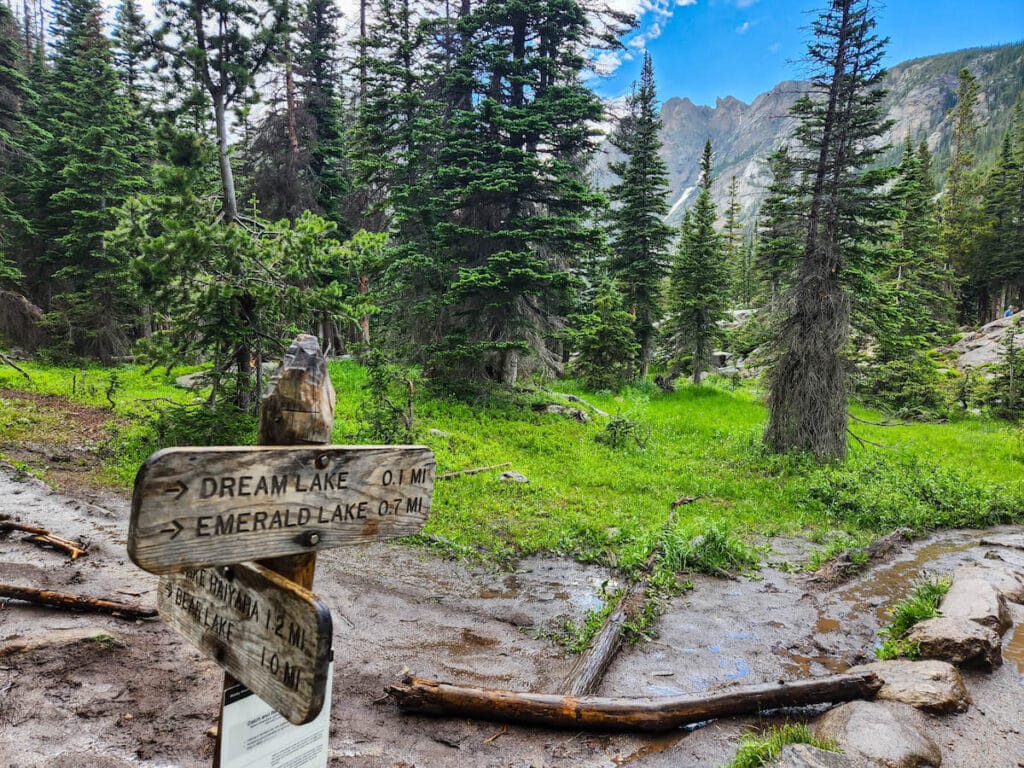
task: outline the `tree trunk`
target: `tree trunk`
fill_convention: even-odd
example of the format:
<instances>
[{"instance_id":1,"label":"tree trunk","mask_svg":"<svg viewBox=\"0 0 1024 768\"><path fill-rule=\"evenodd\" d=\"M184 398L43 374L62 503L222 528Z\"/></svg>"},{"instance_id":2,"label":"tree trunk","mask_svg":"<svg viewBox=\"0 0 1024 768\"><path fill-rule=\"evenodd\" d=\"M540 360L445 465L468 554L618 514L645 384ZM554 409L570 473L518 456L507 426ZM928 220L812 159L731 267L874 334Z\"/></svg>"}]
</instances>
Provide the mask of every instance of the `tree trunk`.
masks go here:
<instances>
[{"instance_id":1,"label":"tree trunk","mask_svg":"<svg viewBox=\"0 0 1024 768\"><path fill-rule=\"evenodd\" d=\"M217 93L213 97L218 148L218 160L222 186L223 202L223 213L225 223L231 223L238 219L238 211L233 174L230 162L228 143L228 131L225 98L223 94Z\"/></svg>"},{"instance_id":2,"label":"tree trunk","mask_svg":"<svg viewBox=\"0 0 1024 768\"><path fill-rule=\"evenodd\" d=\"M518 377L519 351L511 349L504 352L502 364L502 383L508 386L514 386Z\"/></svg>"}]
</instances>

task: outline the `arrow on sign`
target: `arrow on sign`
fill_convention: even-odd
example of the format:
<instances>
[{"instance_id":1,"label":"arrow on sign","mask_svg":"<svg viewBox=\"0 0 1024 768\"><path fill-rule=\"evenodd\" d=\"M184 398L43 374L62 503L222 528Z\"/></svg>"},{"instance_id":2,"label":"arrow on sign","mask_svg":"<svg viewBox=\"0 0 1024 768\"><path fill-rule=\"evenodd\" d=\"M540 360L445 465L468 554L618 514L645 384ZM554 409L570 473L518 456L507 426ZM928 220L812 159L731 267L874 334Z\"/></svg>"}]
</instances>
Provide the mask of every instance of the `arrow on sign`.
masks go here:
<instances>
[{"instance_id":1,"label":"arrow on sign","mask_svg":"<svg viewBox=\"0 0 1024 768\"><path fill-rule=\"evenodd\" d=\"M170 539L172 540L185 528L177 519L173 519L169 522L175 527L168 528L164 528L159 532L166 533L172 533Z\"/></svg>"},{"instance_id":2,"label":"arrow on sign","mask_svg":"<svg viewBox=\"0 0 1024 768\"><path fill-rule=\"evenodd\" d=\"M179 480L176 484L167 488L162 492L165 494L169 494L176 493L174 500L178 500L188 490L188 486L183 481Z\"/></svg>"}]
</instances>

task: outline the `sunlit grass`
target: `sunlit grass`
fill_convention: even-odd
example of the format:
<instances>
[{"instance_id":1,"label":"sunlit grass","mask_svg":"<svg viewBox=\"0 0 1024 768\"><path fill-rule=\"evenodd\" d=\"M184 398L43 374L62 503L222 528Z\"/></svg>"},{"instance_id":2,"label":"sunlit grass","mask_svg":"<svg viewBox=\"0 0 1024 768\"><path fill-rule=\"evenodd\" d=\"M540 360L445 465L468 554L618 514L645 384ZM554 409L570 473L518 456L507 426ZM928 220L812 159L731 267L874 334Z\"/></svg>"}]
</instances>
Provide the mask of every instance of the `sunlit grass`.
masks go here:
<instances>
[{"instance_id":1,"label":"sunlit grass","mask_svg":"<svg viewBox=\"0 0 1024 768\"><path fill-rule=\"evenodd\" d=\"M471 403L432 395L421 385L416 398L416 439L434 449L439 473L503 464L529 478L527 484L501 483L499 470L437 482L426 538L450 544L458 553L477 552L497 559L535 552L553 552L630 569L639 566L661 538L675 499L697 497L674 510L673 535L686 568L701 567L687 547L701 532L720 531L731 543L717 555L736 562L707 568L748 568L744 545L756 544L756 537L789 534L828 540L862 540L901 524L920 530L941 526L981 525L1022 519L1024 445L1019 428L979 418L887 428L855 423L855 433L886 448L851 443L850 456L842 466L820 466L805 457L766 454L759 445L767 413L756 391L713 381L697 387L685 383L668 395L653 387L637 387L618 394L585 392L568 380L552 387L578 395L612 415L629 419L648 437L641 445L629 440L614 448L599 440L608 420L597 418L588 423L531 410L531 403L558 400L550 395L494 393ZM196 394L174 387L174 376L191 369L146 371L140 366L76 369L26 363L32 384L11 369L0 369L0 386L59 396L109 410L113 437L105 447L103 477L128 488L140 463L152 451L169 444L253 442L256 422L190 406ZM333 441L352 444L357 432L366 371L354 361L332 361L329 370L338 396ZM61 430L61 418L44 407L20 417L15 407L0 402L0 439L12 440L34 429ZM857 410L860 417L878 422L880 415Z\"/></svg>"}]
</instances>

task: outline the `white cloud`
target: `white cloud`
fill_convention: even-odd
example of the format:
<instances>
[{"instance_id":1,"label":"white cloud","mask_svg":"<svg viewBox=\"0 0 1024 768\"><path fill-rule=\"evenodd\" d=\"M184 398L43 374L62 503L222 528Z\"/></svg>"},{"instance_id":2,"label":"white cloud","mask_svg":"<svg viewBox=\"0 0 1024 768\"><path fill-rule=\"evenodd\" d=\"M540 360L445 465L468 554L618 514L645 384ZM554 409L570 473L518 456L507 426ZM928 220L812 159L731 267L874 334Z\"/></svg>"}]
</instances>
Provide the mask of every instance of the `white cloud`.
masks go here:
<instances>
[{"instance_id":1,"label":"white cloud","mask_svg":"<svg viewBox=\"0 0 1024 768\"><path fill-rule=\"evenodd\" d=\"M610 51L605 51L598 55L592 65L592 69L596 75L605 76L614 73L623 63L622 58L618 52Z\"/></svg>"},{"instance_id":2,"label":"white cloud","mask_svg":"<svg viewBox=\"0 0 1024 768\"><path fill-rule=\"evenodd\" d=\"M750 29L751 25L750 21L745 21L743 24L736 28L736 33L741 35L745 33Z\"/></svg>"}]
</instances>

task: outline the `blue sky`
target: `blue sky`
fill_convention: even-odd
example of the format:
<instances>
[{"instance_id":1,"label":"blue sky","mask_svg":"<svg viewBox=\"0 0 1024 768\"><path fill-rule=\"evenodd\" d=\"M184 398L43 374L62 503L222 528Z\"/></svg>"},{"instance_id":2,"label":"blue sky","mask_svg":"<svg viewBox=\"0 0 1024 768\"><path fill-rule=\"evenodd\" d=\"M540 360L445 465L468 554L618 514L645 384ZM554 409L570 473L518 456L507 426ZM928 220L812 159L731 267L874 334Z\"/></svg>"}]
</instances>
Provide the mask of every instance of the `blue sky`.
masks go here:
<instances>
[{"instance_id":1,"label":"blue sky","mask_svg":"<svg viewBox=\"0 0 1024 768\"><path fill-rule=\"evenodd\" d=\"M639 14L640 27L626 39L628 49L600 62L613 74L592 79L589 84L603 97L614 98L626 94L638 75L641 52L645 47L652 55L660 99L686 95L696 103L714 105L716 97L731 95L748 102L780 81L800 78L808 25L825 0L612 0L613 5ZM1024 0L890 0L877 11L878 33L890 38L885 64L890 65L912 58L978 46L1024 41Z\"/></svg>"}]
</instances>

